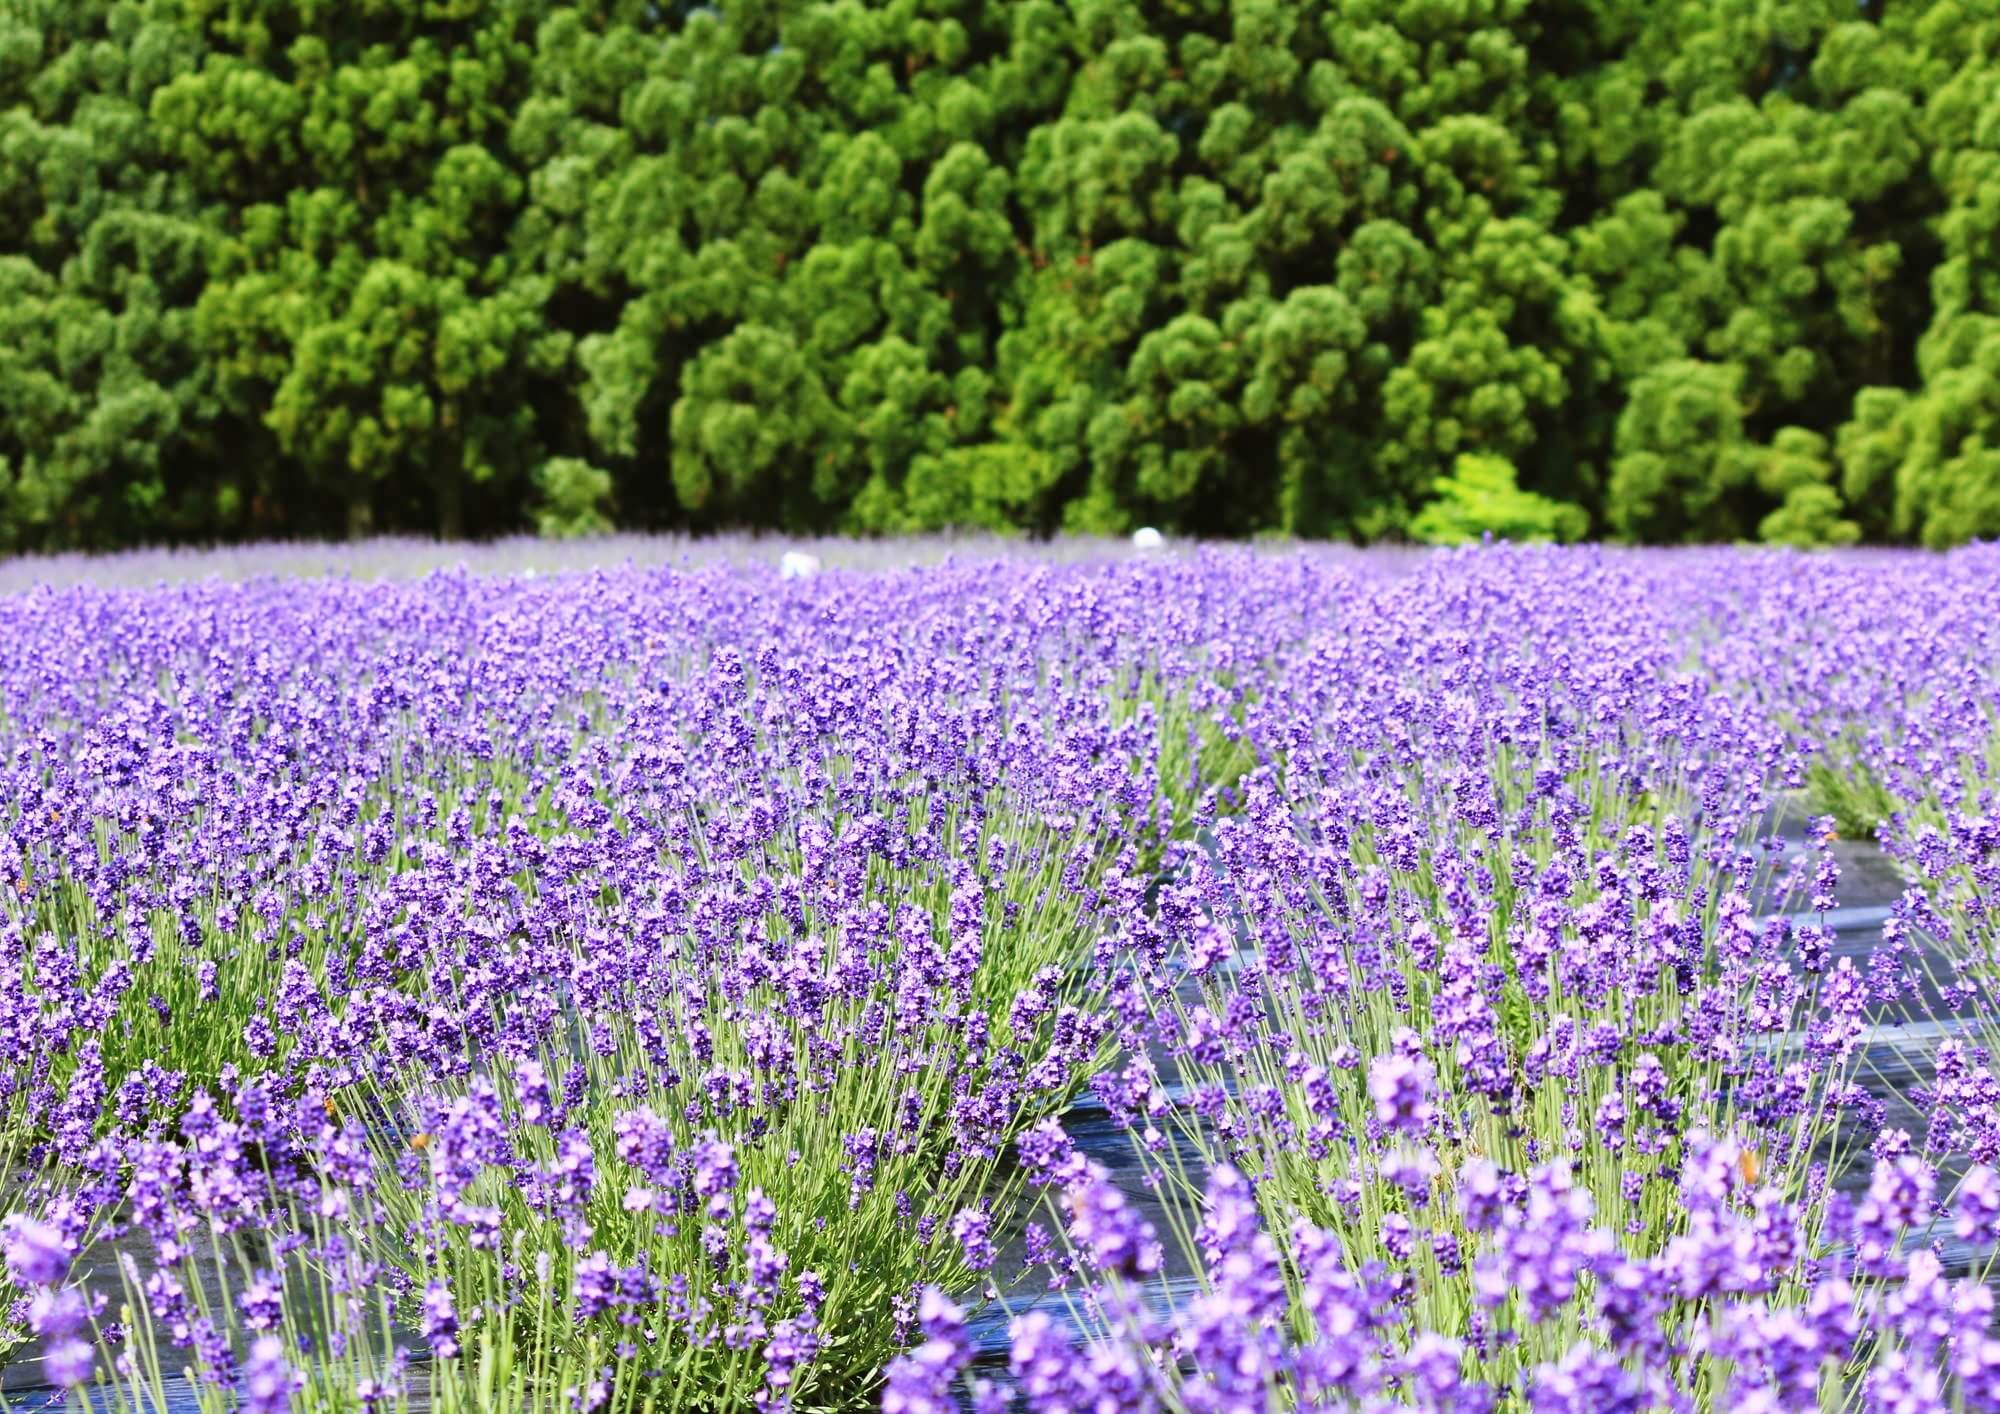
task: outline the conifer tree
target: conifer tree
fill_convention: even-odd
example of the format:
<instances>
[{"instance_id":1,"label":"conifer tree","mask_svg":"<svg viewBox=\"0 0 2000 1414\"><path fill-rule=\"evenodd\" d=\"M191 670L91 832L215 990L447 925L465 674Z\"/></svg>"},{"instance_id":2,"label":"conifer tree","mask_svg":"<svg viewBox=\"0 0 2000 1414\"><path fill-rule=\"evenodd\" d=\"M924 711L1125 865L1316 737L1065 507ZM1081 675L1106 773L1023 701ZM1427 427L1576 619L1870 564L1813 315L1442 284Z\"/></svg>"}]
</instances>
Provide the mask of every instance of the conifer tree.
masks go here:
<instances>
[{"instance_id":1,"label":"conifer tree","mask_svg":"<svg viewBox=\"0 0 2000 1414\"><path fill-rule=\"evenodd\" d=\"M1629 541L1950 542L2000 534L2000 23L1985 0L1076 0L360 0L7 0L0 8L0 547L388 530L579 533L607 526L890 532L940 527L1407 538L1464 466L1513 466L1518 493L1582 513L1590 533Z\"/></svg>"}]
</instances>

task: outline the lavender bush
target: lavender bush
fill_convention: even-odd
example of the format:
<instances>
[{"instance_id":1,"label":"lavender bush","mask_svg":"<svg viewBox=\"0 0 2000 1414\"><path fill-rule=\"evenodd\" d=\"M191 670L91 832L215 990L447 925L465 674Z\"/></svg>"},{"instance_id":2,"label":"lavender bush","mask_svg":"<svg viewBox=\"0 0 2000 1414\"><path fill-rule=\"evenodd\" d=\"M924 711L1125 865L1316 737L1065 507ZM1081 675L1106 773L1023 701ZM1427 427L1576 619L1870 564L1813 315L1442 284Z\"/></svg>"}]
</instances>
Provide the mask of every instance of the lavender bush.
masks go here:
<instances>
[{"instance_id":1,"label":"lavender bush","mask_svg":"<svg viewBox=\"0 0 2000 1414\"><path fill-rule=\"evenodd\" d=\"M1992 557L1980 551L1948 561L1807 561L1508 554L1448 561L1367 594L1368 602L1307 667L1267 687L1249 734L1273 749L1136 945L1128 1058L1096 1086L1150 1163L1178 1244L1198 1263L1194 1297L1164 1302L1137 1279L1159 1269L1160 1242L1094 1168L1037 1130L1034 1165L1068 1249L1051 1264L1087 1345L1035 1312L1014 1322L1013 1371L1026 1408L1172 1408L1992 1408L2000 1393L1990 1291L1978 1280L1945 1281L1935 1236L1956 1236L1983 1272L1996 1238L1996 1087L1980 1053L1938 1026L1927 1133L1885 1127L1859 1064L1871 1021L1889 1005L1965 1001L1973 984L1937 990L1897 919L1873 959L1837 958L1823 917L1836 903L1835 821L1819 817L1784 868L1764 849L1773 810L1856 740L1898 744L1866 768L1909 783L1952 761L1983 788L1994 719ZM1964 874L1954 890L1912 888L1898 912L1940 933L1943 913L1992 916L1972 877L1995 882L1990 790L1946 832L1915 826L1912 873ZM911 1392L941 1387L933 1368L906 1358L892 1373ZM1982 990L1972 1030L1996 1014ZM1176 1131L1206 1160L1185 1164Z\"/></svg>"},{"instance_id":2,"label":"lavender bush","mask_svg":"<svg viewBox=\"0 0 2000 1414\"><path fill-rule=\"evenodd\" d=\"M150 1411L183 1368L204 1408L704 1409L1989 1408L2000 1396L1991 1296L1931 1248L1938 1233L1989 1254L2000 1231L2000 1095L1981 1049L1992 935L1995 555L1979 549L1939 558L1479 549L1432 557L975 547L894 568L814 546L821 570L780 575L774 552L747 545L693 564L319 578L192 578L148 588L48 586L1 599L0 1154L12 1339L50 1381ZM1876 955L1840 954L1829 926L1840 866L1827 784L1865 780L1891 804L1883 835L1913 884ZM1865 1043L1887 1008L1966 1003L1971 1029L1939 1026L1927 1132L1886 1124ZM1081 1103L1123 1125L1147 1204L1068 1140L1061 1119ZM966 1313L986 1300L1015 1311L1002 1364L975 1371ZM1951 940L1965 964L1940 988L1918 933Z\"/></svg>"}]
</instances>

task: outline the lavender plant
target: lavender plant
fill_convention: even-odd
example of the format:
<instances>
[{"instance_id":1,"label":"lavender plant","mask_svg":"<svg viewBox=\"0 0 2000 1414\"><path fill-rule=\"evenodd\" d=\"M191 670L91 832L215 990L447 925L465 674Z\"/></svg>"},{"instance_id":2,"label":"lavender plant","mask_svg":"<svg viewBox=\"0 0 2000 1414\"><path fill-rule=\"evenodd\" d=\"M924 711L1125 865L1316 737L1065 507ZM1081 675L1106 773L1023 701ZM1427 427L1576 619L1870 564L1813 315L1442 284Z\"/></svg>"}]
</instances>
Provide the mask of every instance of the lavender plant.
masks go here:
<instances>
[{"instance_id":1,"label":"lavender plant","mask_svg":"<svg viewBox=\"0 0 2000 1414\"><path fill-rule=\"evenodd\" d=\"M1 688L17 736L11 776L8 1026L31 1055L10 1087L38 1170L26 1198L62 1214L79 1249L102 1228L147 1250L124 1283L130 1331L162 1332L208 1396L227 1404L260 1332L312 1353L303 1389L395 1388L398 1339L429 1353L434 1397L471 1406L570 1398L608 1407L852 1406L910 1327L913 1293L964 1273L939 1227L963 1210L1006 1208L1008 1137L1067 1103L1102 1062L1112 1025L1094 952L1153 882L1141 859L1180 826L1161 766L1219 666L1196 611L1265 587L1196 565L966 567L785 582L739 570L486 581L451 572L404 583L257 581L136 593L73 589L11 602L9 628L34 662L83 637L74 676L17 676ZM114 1366L144 1407L160 1351L135 1336ZM1260 620L1272 644L1296 635L1297 611Z\"/></svg>"},{"instance_id":2,"label":"lavender plant","mask_svg":"<svg viewBox=\"0 0 2000 1414\"><path fill-rule=\"evenodd\" d=\"M13 1325L47 1377L133 1411L161 1409L181 1371L204 1409L1053 1409L1990 1407L1991 1299L1925 1248L1941 1231L1990 1248L2000 1207L1998 1093L1972 1038L1939 1046L1926 1134L1886 1124L1866 1042L1888 1005L1940 994L1915 940L1935 932L1972 958L1990 926L1991 552L1928 559L1481 548L1429 557L1202 551L1133 557L1102 547L845 570L839 546L790 579L756 546L701 562L513 575L466 572L42 589L0 600L0 1097ZM1887 842L1919 878L1877 957L1843 954L1829 925L1844 847L1818 825L1802 849L1776 837L1815 775L1853 761L1894 796ZM1017 1312L1008 1373L979 1388L962 1305L1022 1299L999 1253L1019 1249L1060 1299ZM1149 1207L1069 1143L1059 1122L1086 1105L1125 1125ZM1965 961L1948 996L1978 1002L1979 964Z\"/></svg>"},{"instance_id":3,"label":"lavender plant","mask_svg":"<svg viewBox=\"0 0 2000 1414\"><path fill-rule=\"evenodd\" d=\"M1858 1073L1869 1020L1913 980L1894 944L1865 969L1834 955L1832 931L1806 917L1833 909L1838 876L1828 821L1783 869L1768 826L1819 758L1826 709L1733 670L1731 642L1787 597L1746 564L1569 558L1484 558L1385 587L1309 670L1267 686L1255 727L1288 744L1282 770L1253 773L1240 816L1218 821L1133 948L1123 1068L1098 1080L1098 1096L1131 1131L1177 1248L1193 1258L1192 1294L1157 1286L1164 1244L1100 1172L1041 1130L1023 1148L1048 1191L1051 1226L1070 1240L1051 1266L1083 1345L1035 1310L1014 1322L1012 1372L1027 1409L1118 1408L1986 1408L1996 1399L1991 1292L1977 1279L1945 1282L1935 1234L1991 1244L1992 1170L1975 1165L1950 1196L1940 1166L1984 1078L1943 1047L1933 1135L1886 1129ZM912 1409L941 1388L949 1335L933 1330L929 1358L896 1367ZM1670 588L1656 574L1710 571Z\"/></svg>"}]
</instances>

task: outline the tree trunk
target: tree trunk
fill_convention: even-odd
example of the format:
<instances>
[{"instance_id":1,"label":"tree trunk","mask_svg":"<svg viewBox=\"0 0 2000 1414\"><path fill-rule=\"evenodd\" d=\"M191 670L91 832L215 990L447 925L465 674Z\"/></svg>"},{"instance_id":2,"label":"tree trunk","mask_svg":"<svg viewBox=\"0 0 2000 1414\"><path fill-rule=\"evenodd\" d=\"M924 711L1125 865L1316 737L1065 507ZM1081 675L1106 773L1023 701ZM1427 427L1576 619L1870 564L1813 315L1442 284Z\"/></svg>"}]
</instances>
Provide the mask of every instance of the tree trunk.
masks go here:
<instances>
[{"instance_id":1,"label":"tree trunk","mask_svg":"<svg viewBox=\"0 0 2000 1414\"><path fill-rule=\"evenodd\" d=\"M350 490L347 500L347 535L350 540L365 538L373 531L373 508L364 483L358 483Z\"/></svg>"}]
</instances>

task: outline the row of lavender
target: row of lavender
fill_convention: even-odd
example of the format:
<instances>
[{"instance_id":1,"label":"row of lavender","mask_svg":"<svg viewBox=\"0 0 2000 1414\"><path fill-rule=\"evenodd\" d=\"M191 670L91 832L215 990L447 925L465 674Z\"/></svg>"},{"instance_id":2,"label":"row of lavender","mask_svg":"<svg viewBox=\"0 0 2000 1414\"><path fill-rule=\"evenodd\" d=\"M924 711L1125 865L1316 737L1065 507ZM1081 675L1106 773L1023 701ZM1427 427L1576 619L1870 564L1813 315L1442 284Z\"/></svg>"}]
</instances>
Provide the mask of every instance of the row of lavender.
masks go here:
<instances>
[{"instance_id":1,"label":"row of lavender","mask_svg":"<svg viewBox=\"0 0 2000 1414\"><path fill-rule=\"evenodd\" d=\"M1991 800L2000 556L1914 559L1488 550L1417 561L1230 553L1059 563L1023 558L777 580L746 567L364 584L333 580L42 591L1 601L0 1137L16 1339L50 1379L148 1410L183 1365L204 1408L532 1408L1021 1409L2000 1407L1991 1295L1909 1239L1942 1214L1976 1250L2000 1230L2000 1090L1975 1045L1942 1046L1924 1134L1885 1125L1861 1069L1868 1027L1898 998L1980 1004L1999 886ZM1775 807L1811 782L1865 782L1914 881L1882 950L1862 967L1784 913L1829 906L1831 847L1789 860L1766 846ZM1004 1377L972 1373L962 1306L1013 1289L1022 1257L1070 1306L1016 1319ZM1152 1193L1138 1206L1055 1123L1085 1095L1127 1127ZM1966 966L1942 979L1916 937L1940 938Z\"/></svg>"},{"instance_id":2,"label":"row of lavender","mask_svg":"<svg viewBox=\"0 0 2000 1414\"><path fill-rule=\"evenodd\" d=\"M1344 627L1336 665L1294 673L1250 719L1264 761L1214 831L1217 858L1190 857L1185 927L1156 972L1137 964L1147 1001L1121 1039L1134 1061L1095 1083L1150 1165L1169 1222L1155 1225L1045 1126L1021 1146L1054 1221L1031 1244L1074 1298L1087 1349L1034 1314L1016 1325L1011 1374L1030 1408L1982 1409L2000 1407L2000 1356L1987 1277L2000 1241L2000 1094L1987 1057L2000 1037L2000 748L2000 557L1983 550L1956 559L1815 561L1690 557L1494 556L1437 566L1374 595L1380 628ZM1910 880L1872 953L1858 960L1835 938L1836 819L1812 819L1809 850L1785 858L1773 811L1823 804L1884 840ZM893 1408L942 1410L968 1357L961 1313L935 1295L923 1348L892 1369ZM1188 1298L1163 1304L1143 1284L1168 1259L1158 1226L1201 1264ZM1913 1094L1875 1069L1876 1046L1923 1038L1929 1053ZM1928 1123L1886 1125L1885 1093ZM975 1398L1003 1408L1015 1391L974 1381ZM1150 1057L1174 1068L1171 1103Z\"/></svg>"}]
</instances>

